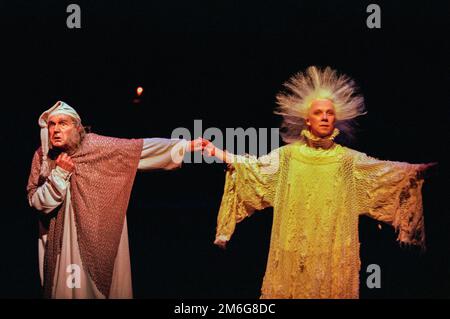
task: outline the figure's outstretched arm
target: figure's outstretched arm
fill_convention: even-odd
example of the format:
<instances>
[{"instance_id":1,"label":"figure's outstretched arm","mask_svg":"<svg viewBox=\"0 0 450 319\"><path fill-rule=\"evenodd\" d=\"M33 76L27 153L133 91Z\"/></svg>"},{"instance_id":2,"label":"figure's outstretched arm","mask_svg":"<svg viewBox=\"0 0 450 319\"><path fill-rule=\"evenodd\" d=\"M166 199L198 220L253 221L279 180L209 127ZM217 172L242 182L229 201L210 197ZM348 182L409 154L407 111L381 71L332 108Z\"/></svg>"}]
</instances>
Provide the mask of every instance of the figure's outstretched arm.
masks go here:
<instances>
[{"instance_id":1,"label":"figure's outstretched arm","mask_svg":"<svg viewBox=\"0 0 450 319\"><path fill-rule=\"evenodd\" d=\"M424 221L421 189L422 189L424 173L431 167L435 166L437 163L423 164L412 164L403 162L387 161L379 160L361 153L354 157L354 174L356 201L357 211L376 220L384 222L393 226L398 233L398 241L402 243L419 245L424 247L425 242Z\"/></svg>"},{"instance_id":2,"label":"figure's outstretched arm","mask_svg":"<svg viewBox=\"0 0 450 319\"><path fill-rule=\"evenodd\" d=\"M267 155L257 158L254 156L241 156L233 154L215 147L212 143L207 143L203 152L210 156L214 156L228 164L223 196L217 219L217 224L216 235L214 243L220 247L225 248L235 229L236 224L252 214L256 210L260 210L273 205L277 180L278 181L280 149L274 151Z\"/></svg>"},{"instance_id":3,"label":"figure's outstretched arm","mask_svg":"<svg viewBox=\"0 0 450 319\"><path fill-rule=\"evenodd\" d=\"M202 139L199 138L191 141L180 139L150 138L148 138L143 140L143 147L140 160L138 166L138 170L142 171L159 170L157 169L169 170L178 168L181 166L185 153L188 152L201 151L203 147L202 144Z\"/></svg>"}]
</instances>

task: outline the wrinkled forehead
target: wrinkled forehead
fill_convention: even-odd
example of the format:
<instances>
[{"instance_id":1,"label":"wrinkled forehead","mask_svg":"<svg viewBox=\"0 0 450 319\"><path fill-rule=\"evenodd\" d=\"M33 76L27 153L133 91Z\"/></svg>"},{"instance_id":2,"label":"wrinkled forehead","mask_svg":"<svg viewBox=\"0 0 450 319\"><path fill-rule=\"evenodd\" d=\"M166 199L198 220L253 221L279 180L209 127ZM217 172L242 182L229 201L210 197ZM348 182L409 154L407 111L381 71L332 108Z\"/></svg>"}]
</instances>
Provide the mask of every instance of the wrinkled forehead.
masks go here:
<instances>
[{"instance_id":1,"label":"wrinkled forehead","mask_svg":"<svg viewBox=\"0 0 450 319\"><path fill-rule=\"evenodd\" d=\"M328 110L333 110L334 112L335 108L334 105L332 101L328 99L317 99L313 100L310 107L310 111L313 111L318 109L327 111Z\"/></svg>"},{"instance_id":2,"label":"wrinkled forehead","mask_svg":"<svg viewBox=\"0 0 450 319\"><path fill-rule=\"evenodd\" d=\"M77 120L73 117L69 115L65 114L54 114L49 116L48 121L49 125L51 123L70 122L76 122Z\"/></svg>"}]
</instances>

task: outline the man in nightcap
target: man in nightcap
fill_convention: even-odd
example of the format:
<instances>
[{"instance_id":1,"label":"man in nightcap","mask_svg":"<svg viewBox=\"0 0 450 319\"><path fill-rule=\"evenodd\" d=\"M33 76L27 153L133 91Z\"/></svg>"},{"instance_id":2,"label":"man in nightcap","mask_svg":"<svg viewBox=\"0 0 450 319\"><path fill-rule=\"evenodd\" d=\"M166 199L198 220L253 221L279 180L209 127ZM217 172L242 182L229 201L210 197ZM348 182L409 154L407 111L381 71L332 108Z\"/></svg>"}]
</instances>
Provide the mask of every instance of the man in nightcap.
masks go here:
<instances>
[{"instance_id":1,"label":"man in nightcap","mask_svg":"<svg viewBox=\"0 0 450 319\"><path fill-rule=\"evenodd\" d=\"M159 138L137 139L128 139L108 137L86 132L77 112L66 103L60 101L39 116L39 125L41 129L41 145L34 154L27 189L29 205L40 211L39 252L39 267L44 296L48 298L132 298L132 285L126 212L134 179L137 171L146 171L158 169L170 170L180 167L185 153L202 149L202 140L167 139Z\"/></svg>"}]
</instances>

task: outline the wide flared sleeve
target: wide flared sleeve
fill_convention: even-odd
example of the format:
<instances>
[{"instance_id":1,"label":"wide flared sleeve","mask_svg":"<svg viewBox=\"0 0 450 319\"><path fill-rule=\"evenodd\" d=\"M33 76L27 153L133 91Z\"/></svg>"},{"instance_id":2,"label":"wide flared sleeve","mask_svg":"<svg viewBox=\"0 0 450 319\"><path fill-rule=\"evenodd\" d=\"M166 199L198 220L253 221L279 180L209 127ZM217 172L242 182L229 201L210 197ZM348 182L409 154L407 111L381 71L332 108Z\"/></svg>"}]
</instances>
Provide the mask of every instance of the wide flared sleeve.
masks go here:
<instances>
[{"instance_id":1,"label":"wide flared sleeve","mask_svg":"<svg viewBox=\"0 0 450 319\"><path fill-rule=\"evenodd\" d=\"M234 156L233 163L229 165L227 170L223 196L217 220L216 239L215 243L219 245L224 245L231 237L235 229L235 225L250 215L256 210L260 210L274 205L277 181L279 176L281 151L278 149L269 154L258 158L251 156Z\"/></svg>"},{"instance_id":2,"label":"wide flared sleeve","mask_svg":"<svg viewBox=\"0 0 450 319\"><path fill-rule=\"evenodd\" d=\"M33 158L32 165L27 187L29 205L44 213L50 213L64 201L67 190L69 186L71 173L58 166L52 169L48 177L44 180L39 176L40 168L40 160L39 152L36 151Z\"/></svg>"},{"instance_id":3,"label":"wide flared sleeve","mask_svg":"<svg viewBox=\"0 0 450 319\"><path fill-rule=\"evenodd\" d=\"M401 243L419 245L424 247L425 243L424 220L422 202L422 193L421 193L423 182L422 172L427 164L412 164L404 162L386 161L379 160L362 153L358 153L354 158L354 171L356 196L356 204L359 213L364 214L379 221L384 222L393 226L398 234L397 240Z\"/></svg>"},{"instance_id":4,"label":"wide flared sleeve","mask_svg":"<svg viewBox=\"0 0 450 319\"><path fill-rule=\"evenodd\" d=\"M180 167L188 145L188 141L181 139L150 138L149 138L143 139L143 147L138 167L138 171L146 171L162 169L167 170L175 169Z\"/></svg>"}]
</instances>

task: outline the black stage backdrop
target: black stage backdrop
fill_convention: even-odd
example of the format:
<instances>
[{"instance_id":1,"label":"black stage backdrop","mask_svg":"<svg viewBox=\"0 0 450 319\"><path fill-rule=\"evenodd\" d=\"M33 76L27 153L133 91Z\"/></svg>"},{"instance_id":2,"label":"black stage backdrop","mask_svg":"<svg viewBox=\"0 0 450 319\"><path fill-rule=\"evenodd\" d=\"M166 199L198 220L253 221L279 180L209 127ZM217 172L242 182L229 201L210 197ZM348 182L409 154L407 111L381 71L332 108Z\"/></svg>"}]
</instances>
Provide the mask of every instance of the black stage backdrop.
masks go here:
<instances>
[{"instance_id":1,"label":"black stage backdrop","mask_svg":"<svg viewBox=\"0 0 450 319\"><path fill-rule=\"evenodd\" d=\"M28 207L25 189L33 153L40 143L37 121L40 114L61 99L79 111L85 125L90 125L94 133L119 137L170 137L173 128L185 127L193 132L194 119L202 120L203 128L267 128L280 126L280 118L273 114L276 94L290 76L310 65L331 66L356 79L366 100L368 115L360 119L358 138L350 147L382 159L419 163L437 161L441 165L424 184L423 195L428 250L423 255L416 248L400 248L390 225L378 229L378 223L366 217L360 219L361 259L361 298L441 298L450 296L450 252L448 196L445 153L448 146L449 117L448 82L448 9L443 2L375 1L381 8L381 29L369 29L366 25L368 1L298 1L285 2L201 1L77 1L81 8L81 29L66 28L68 1L2 1L0 5L1 59L2 164L1 271L0 298L40 298L37 258L37 222L35 212ZM240 224L227 250L223 251L213 245L216 218L223 190L224 173L222 164L185 164L179 171L142 173L137 176L128 211L129 232L134 291L136 298L258 298L267 259L272 219L272 210L261 211ZM382 285L380 289L368 289L366 267L373 263L381 265ZM144 88L141 103L132 103L138 85Z\"/></svg>"}]
</instances>

